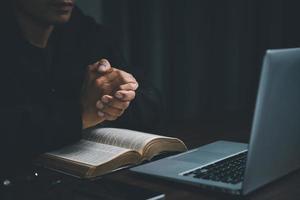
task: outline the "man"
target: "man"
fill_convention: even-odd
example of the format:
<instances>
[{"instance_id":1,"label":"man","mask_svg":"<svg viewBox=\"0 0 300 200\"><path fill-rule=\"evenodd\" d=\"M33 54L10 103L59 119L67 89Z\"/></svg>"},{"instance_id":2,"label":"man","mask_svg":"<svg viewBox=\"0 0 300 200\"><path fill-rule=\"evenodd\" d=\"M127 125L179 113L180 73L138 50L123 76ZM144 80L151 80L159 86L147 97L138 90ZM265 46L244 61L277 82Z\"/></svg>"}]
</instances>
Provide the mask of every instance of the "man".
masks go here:
<instances>
[{"instance_id":1,"label":"man","mask_svg":"<svg viewBox=\"0 0 300 200\"><path fill-rule=\"evenodd\" d=\"M105 28L96 24L92 19L82 15L80 11L75 7L74 0L6 0L2 5L1 18L2 30L0 34L1 63L0 86L1 95L0 108L1 142L0 146L1 162L1 172L0 179L12 178L19 173L24 164L30 163L32 158L41 153L75 142L81 138L82 130L97 125L141 129L150 129L159 122L155 121L158 110L159 100L155 91L149 87L144 85L145 81L140 81L140 87L135 77L129 73L136 74L138 70L126 68L123 60L117 48L118 43Z\"/></svg>"}]
</instances>

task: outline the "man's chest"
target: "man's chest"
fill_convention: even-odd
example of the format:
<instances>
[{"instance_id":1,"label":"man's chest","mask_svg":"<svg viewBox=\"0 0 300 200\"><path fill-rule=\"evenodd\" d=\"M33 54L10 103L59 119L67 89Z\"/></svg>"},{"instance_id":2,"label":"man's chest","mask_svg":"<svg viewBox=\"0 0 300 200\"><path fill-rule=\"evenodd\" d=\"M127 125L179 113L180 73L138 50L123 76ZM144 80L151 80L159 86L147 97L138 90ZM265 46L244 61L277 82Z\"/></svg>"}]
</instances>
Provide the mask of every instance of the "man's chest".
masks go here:
<instances>
[{"instance_id":1,"label":"man's chest","mask_svg":"<svg viewBox=\"0 0 300 200\"><path fill-rule=\"evenodd\" d=\"M51 56L46 52L27 52L17 53L13 55L7 54L3 60L0 78L0 86L2 93L8 100L13 99L17 99L25 101L43 101L50 98L62 99L77 98L80 92L83 79L85 72L84 67L85 63L83 59L78 58L74 58L74 55L68 54L63 55L52 54Z\"/></svg>"}]
</instances>

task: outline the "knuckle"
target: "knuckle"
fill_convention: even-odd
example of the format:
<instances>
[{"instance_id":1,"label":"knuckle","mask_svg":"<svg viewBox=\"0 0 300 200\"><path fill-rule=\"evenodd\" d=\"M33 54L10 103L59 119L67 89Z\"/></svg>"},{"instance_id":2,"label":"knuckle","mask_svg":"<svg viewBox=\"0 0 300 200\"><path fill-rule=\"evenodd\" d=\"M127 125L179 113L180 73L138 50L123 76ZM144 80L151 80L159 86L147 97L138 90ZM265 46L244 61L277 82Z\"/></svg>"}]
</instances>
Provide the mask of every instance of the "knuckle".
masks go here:
<instances>
[{"instance_id":1,"label":"knuckle","mask_svg":"<svg viewBox=\"0 0 300 200\"><path fill-rule=\"evenodd\" d=\"M131 83L131 86L133 90L136 90L138 87L138 83Z\"/></svg>"},{"instance_id":2,"label":"knuckle","mask_svg":"<svg viewBox=\"0 0 300 200\"><path fill-rule=\"evenodd\" d=\"M128 76L131 81L137 82L135 78L132 74L129 74Z\"/></svg>"},{"instance_id":3,"label":"knuckle","mask_svg":"<svg viewBox=\"0 0 300 200\"><path fill-rule=\"evenodd\" d=\"M109 90L110 88L110 84L108 83L103 83L102 85L102 89L105 90Z\"/></svg>"},{"instance_id":4,"label":"knuckle","mask_svg":"<svg viewBox=\"0 0 300 200\"><path fill-rule=\"evenodd\" d=\"M116 80L120 79L121 76L120 75L118 71L113 71L111 74L111 79L118 79Z\"/></svg>"},{"instance_id":5,"label":"knuckle","mask_svg":"<svg viewBox=\"0 0 300 200\"><path fill-rule=\"evenodd\" d=\"M126 73L129 78L134 78L132 74L127 72Z\"/></svg>"},{"instance_id":6,"label":"knuckle","mask_svg":"<svg viewBox=\"0 0 300 200\"><path fill-rule=\"evenodd\" d=\"M99 78L95 80L95 85L99 87L103 84L103 82L101 78Z\"/></svg>"},{"instance_id":7,"label":"knuckle","mask_svg":"<svg viewBox=\"0 0 300 200\"><path fill-rule=\"evenodd\" d=\"M128 81L128 80L124 75L123 77L121 74L120 79L123 83L127 83Z\"/></svg>"},{"instance_id":8,"label":"knuckle","mask_svg":"<svg viewBox=\"0 0 300 200\"><path fill-rule=\"evenodd\" d=\"M122 76L122 74L120 70L115 70L115 74L118 76Z\"/></svg>"},{"instance_id":9,"label":"knuckle","mask_svg":"<svg viewBox=\"0 0 300 200\"><path fill-rule=\"evenodd\" d=\"M133 99L136 97L136 94L133 90L131 94Z\"/></svg>"},{"instance_id":10,"label":"knuckle","mask_svg":"<svg viewBox=\"0 0 300 200\"><path fill-rule=\"evenodd\" d=\"M134 83L128 83L128 85L130 89L134 89L135 85Z\"/></svg>"},{"instance_id":11,"label":"knuckle","mask_svg":"<svg viewBox=\"0 0 300 200\"><path fill-rule=\"evenodd\" d=\"M117 88L120 90L125 90L126 88L126 86L122 85L121 85Z\"/></svg>"}]
</instances>

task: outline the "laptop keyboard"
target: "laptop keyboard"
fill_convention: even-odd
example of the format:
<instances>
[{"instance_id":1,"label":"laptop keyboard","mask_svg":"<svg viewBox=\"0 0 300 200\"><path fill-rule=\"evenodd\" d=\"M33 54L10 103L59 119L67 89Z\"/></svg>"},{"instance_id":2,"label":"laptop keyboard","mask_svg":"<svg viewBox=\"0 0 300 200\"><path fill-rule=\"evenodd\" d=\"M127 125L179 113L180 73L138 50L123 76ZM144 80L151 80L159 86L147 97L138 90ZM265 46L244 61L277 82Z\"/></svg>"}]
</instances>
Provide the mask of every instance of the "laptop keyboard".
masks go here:
<instances>
[{"instance_id":1,"label":"laptop keyboard","mask_svg":"<svg viewBox=\"0 0 300 200\"><path fill-rule=\"evenodd\" d=\"M244 152L225 159L204 167L196 169L196 170L185 173L183 176L191 176L194 178L204 179L209 180L227 183L234 184L236 184L243 181L244 173L246 164L247 152Z\"/></svg>"}]
</instances>

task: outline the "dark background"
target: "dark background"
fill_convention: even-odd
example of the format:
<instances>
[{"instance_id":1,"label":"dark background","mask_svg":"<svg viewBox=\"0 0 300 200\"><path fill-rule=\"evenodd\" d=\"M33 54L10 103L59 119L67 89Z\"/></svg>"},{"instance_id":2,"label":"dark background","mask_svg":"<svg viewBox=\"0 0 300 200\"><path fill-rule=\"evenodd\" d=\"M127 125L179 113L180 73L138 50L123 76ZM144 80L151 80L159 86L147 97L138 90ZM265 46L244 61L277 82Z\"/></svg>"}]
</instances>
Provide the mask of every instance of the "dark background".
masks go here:
<instances>
[{"instance_id":1,"label":"dark background","mask_svg":"<svg viewBox=\"0 0 300 200\"><path fill-rule=\"evenodd\" d=\"M94 17L98 22L111 27L122 40L122 49L129 65L144 68L148 77L161 92L165 103L161 114L165 120L162 129L158 134L169 135L182 139L190 149L221 139L245 142L249 139L249 133L257 91L263 56L266 49L275 48L300 47L300 0L76 0L85 13ZM79 194L73 191L78 182L68 177L64 178L61 174L39 171L39 178L31 180L33 171L20 186L8 188L9 195L18 195L29 194L30 198L34 199L33 194L37 193L39 199L49 198L58 199L71 199L67 197ZM221 199L214 193L209 193L192 187L151 178L139 177L126 170L119 173L108 175L108 178L128 184L135 187L140 186L165 193L172 199ZM287 179L282 179L276 186L264 188L262 193L255 194L248 199L291 199L299 195L299 173ZM95 182L103 187L101 180ZM80 184L81 189L89 186ZM88 194L84 194L84 199L88 198ZM114 184L112 188L115 191Z\"/></svg>"},{"instance_id":2,"label":"dark background","mask_svg":"<svg viewBox=\"0 0 300 200\"><path fill-rule=\"evenodd\" d=\"M97 21L111 27L123 40L122 46L127 60L130 65L146 68L147 75L162 93L165 103L165 110L162 114L168 123L164 123L167 127L177 123L183 124L221 121L231 119L236 122L245 121L250 125L252 118L262 61L265 50L269 48L299 47L300 43L300 3L296 0L151 0L78 0L78 4L86 13L94 16Z\"/></svg>"}]
</instances>

